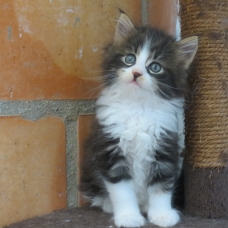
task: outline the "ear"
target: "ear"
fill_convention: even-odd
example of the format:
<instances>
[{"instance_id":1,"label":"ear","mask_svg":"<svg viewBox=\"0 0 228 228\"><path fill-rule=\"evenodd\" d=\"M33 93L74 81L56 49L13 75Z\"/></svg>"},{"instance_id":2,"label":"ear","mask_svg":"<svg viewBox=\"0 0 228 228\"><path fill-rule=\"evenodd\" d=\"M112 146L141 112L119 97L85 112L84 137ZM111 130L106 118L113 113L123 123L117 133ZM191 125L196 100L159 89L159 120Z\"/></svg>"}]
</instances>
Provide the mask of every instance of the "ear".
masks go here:
<instances>
[{"instance_id":1,"label":"ear","mask_svg":"<svg viewBox=\"0 0 228 228\"><path fill-rule=\"evenodd\" d=\"M185 68L188 69L194 58L198 48L198 37L196 36L191 36L193 37L189 37L178 42L178 54L181 62L183 62Z\"/></svg>"},{"instance_id":2,"label":"ear","mask_svg":"<svg viewBox=\"0 0 228 228\"><path fill-rule=\"evenodd\" d=\"M126 14L122 13L121 14L117 23L115 35L114 41L117 42L115 41L120 41L128 35L130 31L135 30L135 28L131 21Z\"/></svg>"}]
</instances>

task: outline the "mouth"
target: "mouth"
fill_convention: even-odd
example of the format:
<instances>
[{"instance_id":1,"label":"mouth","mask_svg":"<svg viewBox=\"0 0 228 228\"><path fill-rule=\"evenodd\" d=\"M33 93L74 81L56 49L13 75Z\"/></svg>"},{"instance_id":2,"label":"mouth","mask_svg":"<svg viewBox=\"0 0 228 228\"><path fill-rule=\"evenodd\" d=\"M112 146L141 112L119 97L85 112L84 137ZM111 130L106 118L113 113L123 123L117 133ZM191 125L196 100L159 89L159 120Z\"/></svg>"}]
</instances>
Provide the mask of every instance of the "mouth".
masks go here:
<instances>
[{"instance_id":1,"label":"mouth","mask_svg":"<svg viewBox=\"0 0 228 228\"><path fill-rule=\"evenodd\" d=\"M137 79L134 79L129 83L134 84L138 84Z\"/></svg>"},{"instance_id":2,"label":"mouth","mask_svg":"<svg viewBox=\"0 0 228 228\"><path fill-rule=\"evenodd\" d=\"M132 79L134 80L130 81L130 83L132 86L136 86L140 87L140 86L137 79Z\"/></svg>"}]
</instances>

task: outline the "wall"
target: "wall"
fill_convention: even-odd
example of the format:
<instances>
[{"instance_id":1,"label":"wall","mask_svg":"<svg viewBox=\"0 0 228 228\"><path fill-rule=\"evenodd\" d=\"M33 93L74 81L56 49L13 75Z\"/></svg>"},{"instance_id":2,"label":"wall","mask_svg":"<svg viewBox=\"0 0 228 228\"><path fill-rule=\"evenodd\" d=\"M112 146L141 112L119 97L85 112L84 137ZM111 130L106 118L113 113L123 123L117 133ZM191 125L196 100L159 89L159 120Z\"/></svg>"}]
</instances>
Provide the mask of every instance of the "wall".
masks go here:
<instances>
[{"instance_id":1,"label":"wall","mask_svg":"<svg viewBox=\"0 0 228 228\"><path fill-rule=\"evenodd\" d=\"M119 14L117 8L123 9L136 24L147 23L149 18L149 23L169 30L160 23L159 17L152 18L148 16L148 9L160 15L156 9L152 9L151 5L160 0L133 0L92 0L88 1L78 0L45 0L41 1L19 0L0 0L0 45L0 149L0 227L8 224L63 208L79 206L81 201L77 191L78 169L80 162L78 148L88 133L94 107L93 99L99 94L100 78L100 71L99 64L103 45L112 39ZM82 150L79 150L82 156Z\"/></svg>"}]
</instances>

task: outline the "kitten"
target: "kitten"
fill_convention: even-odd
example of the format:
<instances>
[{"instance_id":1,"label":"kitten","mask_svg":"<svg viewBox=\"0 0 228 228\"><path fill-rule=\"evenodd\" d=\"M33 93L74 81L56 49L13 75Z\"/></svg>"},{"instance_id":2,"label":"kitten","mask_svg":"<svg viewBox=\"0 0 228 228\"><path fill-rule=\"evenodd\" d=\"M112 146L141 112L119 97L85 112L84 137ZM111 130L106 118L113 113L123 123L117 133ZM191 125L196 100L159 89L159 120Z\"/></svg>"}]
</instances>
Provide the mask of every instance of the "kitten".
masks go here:
<instances>
[{"instance_id":1,"label":"kitten","mask_svg":"<svg viewBox=\"0 0 228 228\"><path fill-rule=\"evenodd\" d=\"M146 26L136 28L125 14L121 13L117 24L114 42L106 47L103 62L103 76L105 87L96 102L96 122L91 136L87 142L85 157L82 166L82 174L80 188L86 198L91 200L93 206L100 206L104 212L113 213L116 226L121 227L139 227L145 225L145 219L141 214L146 212L149 222L162 227L172 226L179 222L180 218L178 211L172 208L171 201L174 188L182 167L182 160L181 153L184 147L184 121L183 117L184 95L186 88L187 71L197 51L198 41L196 36L179 41L159 30Z\"/></svg>"}]
</instances>

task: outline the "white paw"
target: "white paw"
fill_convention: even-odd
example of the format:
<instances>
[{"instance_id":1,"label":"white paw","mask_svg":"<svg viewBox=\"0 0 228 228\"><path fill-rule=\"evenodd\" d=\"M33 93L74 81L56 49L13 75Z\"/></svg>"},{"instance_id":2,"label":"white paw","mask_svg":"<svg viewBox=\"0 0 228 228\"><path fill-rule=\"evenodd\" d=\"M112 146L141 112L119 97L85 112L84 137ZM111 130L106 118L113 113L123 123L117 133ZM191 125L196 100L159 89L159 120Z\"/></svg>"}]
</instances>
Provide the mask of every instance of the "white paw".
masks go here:
<instances>
[{"instance_id":1,"label":"white paw","mask_svg":"<svg viewBox=\"0 0 228 228\"><path fill-rule=\"evenodd\" d=\"M149 211L148 216L149 222L150 222L158 226L163 227L170 227L176 225L180 220L180 216L178 212L174 209L170 209L170 210L163 211L159 211L153 210L155 211Z\"/></svg>"},{"instance_id":2,"label":"white paw","mask_svg":"<svg viewBox=\"0 0 228 228\"><path fill-rule=\"evenodd\" d=\"M145 224L145 220L143 216L139 213L125 213L127 214L115 215L114 217L115 225L118 227L140 227L144 225Z\"/></svg>"}]
</instances>

